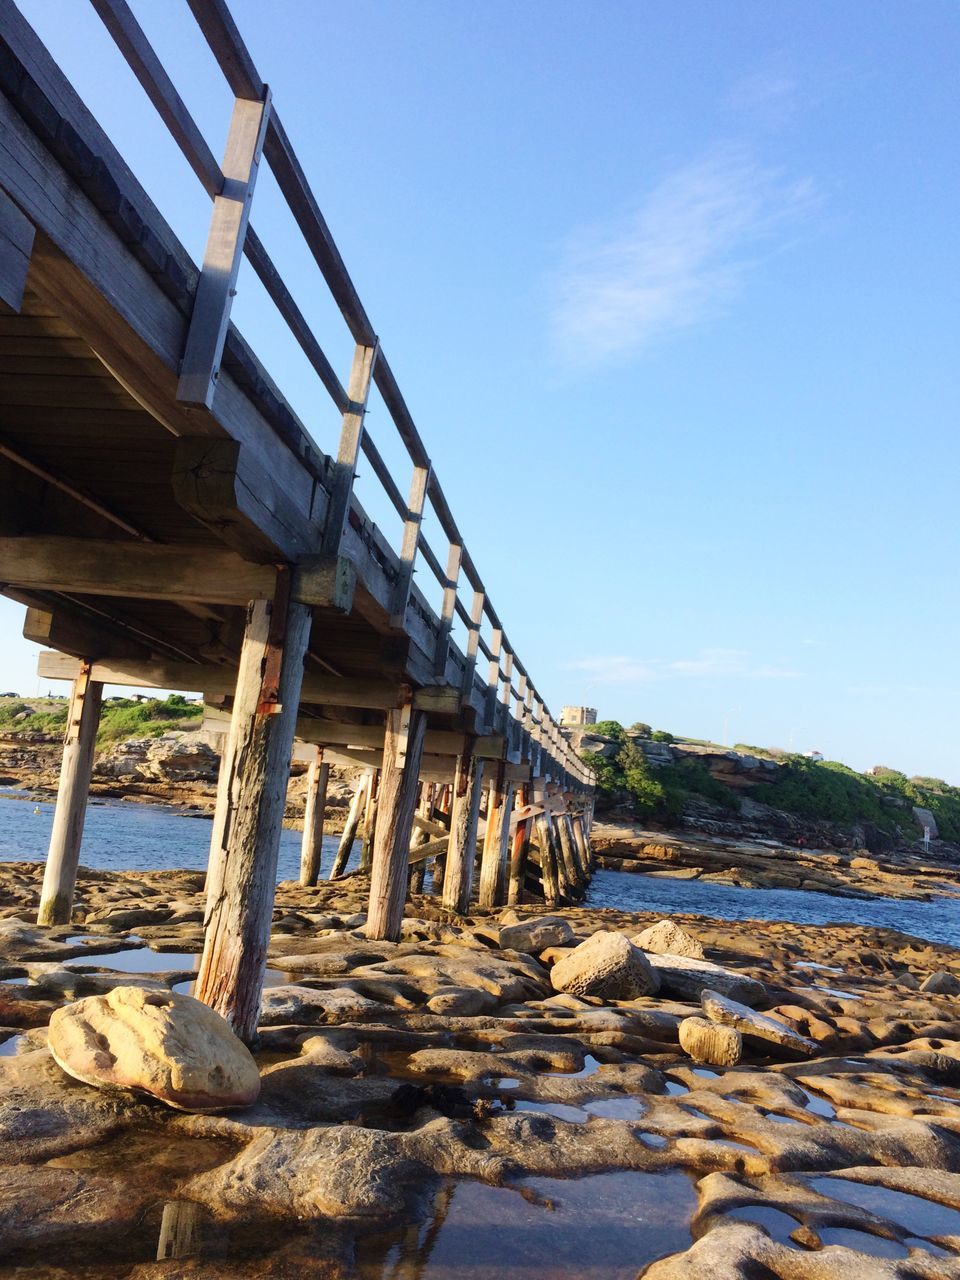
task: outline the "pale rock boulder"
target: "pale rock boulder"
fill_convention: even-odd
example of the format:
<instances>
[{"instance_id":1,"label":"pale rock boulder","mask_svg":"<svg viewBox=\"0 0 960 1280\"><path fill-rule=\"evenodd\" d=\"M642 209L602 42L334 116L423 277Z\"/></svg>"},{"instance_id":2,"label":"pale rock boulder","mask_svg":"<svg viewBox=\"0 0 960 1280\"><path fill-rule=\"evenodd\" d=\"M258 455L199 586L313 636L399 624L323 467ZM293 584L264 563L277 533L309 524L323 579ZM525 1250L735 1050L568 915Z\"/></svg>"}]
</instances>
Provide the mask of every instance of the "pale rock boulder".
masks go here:
<instances>
[{"instance_id":1,"label":"pale rock boulder","mask_svg":"<svg viewBox=\"0 0 960 1280\"><path fill-rule=\"evenodd\" d=\"M705 958L703 947L698 939L671 920L663 919L643 931L632 939L633 943L647 953L674 955L700 960Z\"/></svg>"},{"instance_id":2,"label":"pale rock boulder","mask_svg":"<svg viewBox=\"0 0 960 1280\"><path fill-rule=\"evenodd\" d=\"M608 1000L631 1000L639 997L656 994L659 988L659 980L647 957L622 934L602 931L594 934L558 961L551 970L550 979L555 990L577 996L595 996Z\"/></svg>"},{"instance_id":3,"label":"pale rock boulder","mask_svg":"<svg viewBox=\"0 0 960 1280\"><path fill-rule=\"evenodd\" d=\"M120 1088L145 1092L174 1109L189 1111L212 1112L251 1105L260 1093L260 1072L251 1054L219 1014L191 996L135 986L121 986L102 996L89 997L57 1009L50 1020L48 1044L55 1061L69 1076L99 1088Z\"/></svg>"},{"instance_id":4,"label":"pale rock boulder","mask_svg":"<svg viewBox=\"0 0 960 1280\"><path fill-rule=\"evenodd\" d=\"M543 916L514 924L502 926L499 932L499 944L501 949L517 951L536 955L549 948L563 946L574 940L573 930L567 921L557 917Z\"/></svg>"},{"instance_id":5,"label":"pale rock boulder","mask_svg":"<svg viewBox=\"0 0 960 1280\"><path fill-rule=\"evenodd\" d=\"M926 993L942 995L955 995L960 994L960 980L956 975L944 970L939 970L928 976L920 985L919 990Z\"/></svg>"},{"instance_id":6,"label":"pale rock boulder","mask_svg":"<svg viewBox=\"0 0 960 1280\"><path fill-rule=\"evenodd\" d=\"M740 1062L743 1050L741 1034L735 1028L722 1025L700 1017L691 1017L683 1020L679 1026L679 1043L684 1052L697 1063L721 1066L733 1066Z\"/></svg>"},{"instance_id":7,"label":"pale rock boulder","mask_svg":"<svg viewBox=\"0 0 960 1280\"><path fill-rule=\"evenodd\" d=\"M673 954L667 955L650 954L647 959L659 975L661 991L684 1000L699 1000L705 990L715 991L744 1004L753 1006L761 1003L766 996L766 989L763 984L747 975L738 973L711 962Z\"/></svg>"},{"instance_id":8,"label":"pale rock boulder","mask_svg":"<svg viewBox=\"0 0 960 1280\"><path fill-rule=\"evenodd\" d=\"M708 1019L718 1024L736 1029L744 1036L774 1044L795 1054L808 1057L820 1051L817 1043L775 1019L758 1013L754 1010L714 991L706 990L701 995L701 1006Z\"/></svg>"}]
</instances>

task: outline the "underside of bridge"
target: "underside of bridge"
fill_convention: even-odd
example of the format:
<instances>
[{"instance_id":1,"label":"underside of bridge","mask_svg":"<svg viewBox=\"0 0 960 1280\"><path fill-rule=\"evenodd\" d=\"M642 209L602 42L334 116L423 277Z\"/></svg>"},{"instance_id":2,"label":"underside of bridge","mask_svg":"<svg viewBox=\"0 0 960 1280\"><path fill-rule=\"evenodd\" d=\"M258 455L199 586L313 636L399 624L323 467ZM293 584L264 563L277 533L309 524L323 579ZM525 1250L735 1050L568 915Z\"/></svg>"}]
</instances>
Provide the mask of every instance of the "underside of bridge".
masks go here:
<instances>
[{"instance_id":1,"label":"underside of bridge","mask_svg":"<svg viewBox=\"0 0 960 1280\"><path fill-rule=\"evenodd\" d=\"M101 0L97 10L213 200L207 255L199 270L16 8L0 2L0 590L27 606L25 634L46 647L40 674L74 681L58 808L44 886L41 922L69 920L102 687L106 682L201 691L224 747L208 878L207 938L197 991L248 1037L255 1029L269 930L286 780L293 751L311 761L311 807L305 827L304 879L315 878L325 770L332 763L362 767L371 869L369 930L374 937L397 937L408 883L424 864L412 846L414 820L444 858L443 901L452 910L465 910L471 897L483 801L486 807L479 884L481 902L518 901L532 844L546 897L576 896L588 876L592 775L572 751L513 651L439 486L422 442L270 99L221 0L192 0L191 8L236 97L226 153L217 165L123 0ZM316 371L342 422L336 457L321 452L229 318L240 255L245 253ZM342 386L249 222L254 184L262 158L273 170L355 342L352 368ZM375 385L410 456L410 473L396 482L363 425L367 399ZM360 506L352 487L361 453L403 521L403 544L394 549ZM440 557L427 545L420 527L430 506L448 539ZM420 568L434 573L444 597L436 612L413 580ZM450 637L459 618L468 640L462 649Z\"/></svg>"}]
</instances>

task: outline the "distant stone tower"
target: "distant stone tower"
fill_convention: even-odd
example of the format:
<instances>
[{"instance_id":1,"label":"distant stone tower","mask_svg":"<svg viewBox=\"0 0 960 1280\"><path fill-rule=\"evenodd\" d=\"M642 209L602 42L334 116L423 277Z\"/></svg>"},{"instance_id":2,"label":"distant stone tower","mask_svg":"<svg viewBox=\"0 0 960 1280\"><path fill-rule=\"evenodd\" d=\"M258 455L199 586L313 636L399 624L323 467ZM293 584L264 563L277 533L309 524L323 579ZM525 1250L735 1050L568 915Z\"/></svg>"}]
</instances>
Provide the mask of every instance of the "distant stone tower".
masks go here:
<instances>
[{"instance_id":1,"label":"distant stone tower","mask_svg":"<svg viewBox=\"0 0 960 1280\"><path fill-rule=\"evenodd\" d=\"M597 723L597 709L583 706L563 706L561 713L560 722L562 726L568 727L592 725Z\"/></svg>"}]
</instances>

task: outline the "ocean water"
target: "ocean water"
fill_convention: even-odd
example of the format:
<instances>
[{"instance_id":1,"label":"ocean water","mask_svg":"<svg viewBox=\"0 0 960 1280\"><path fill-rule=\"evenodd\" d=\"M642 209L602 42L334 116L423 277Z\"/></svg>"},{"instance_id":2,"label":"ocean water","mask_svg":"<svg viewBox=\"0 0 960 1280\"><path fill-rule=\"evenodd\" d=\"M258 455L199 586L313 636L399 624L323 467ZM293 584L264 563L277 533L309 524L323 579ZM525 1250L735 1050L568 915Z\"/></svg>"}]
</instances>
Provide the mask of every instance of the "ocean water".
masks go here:
<instances>
[{"instance_id":1,"label":"ocean water","mask_svg":"<svg viewBox=\"0 0 960 1280\"><path fill-rule=\"evenodd\" d=\"M80 864L100 870L206 869L212 825L208 817L195 816L172 809L130 801L93 799L89 803L85 820ZM0 789L0 861L45 859L53 820L53 802L19 798L17 792ZM299 872L301 832L282 830L278 864L278 880L297 879ZM323 839L320 876L325 879L334 860L340 837L327 836ZM359 858L359 842L355 843L347 870L354 868Z\"/></svg>"},{"instance_id":2,"label":"ocean water","mask_svg":"<svg viewBox=\"0 0 960 1280\"><path fill-rule=\"evenodd\" d=\"M836 922L895 929L926 940L960 946L960 899L941 898L925 903L886 898L851 899L800 890L752 889L700 881L652 877L636 873L601 870L594 875L586 897L586 905L638 912L651 910L665 915L689 913L730 920L779 920L821 926ZM87 809L81 858L82 865L105 870L206 869L211 827L210 819L140 802L93 799ZM21 793L0 789L0 861L45 859L53 817L53 802L19 798ZM301 833L284 829L281 836L277 879L288 880L298 878ZM320 876L325 879L335 855L339 837L324 837ZM356 842L347 869L357 865L360 842Z\"/></svg>"},{"instance_id":3,"label":"ocean water","mask_svg":"<svg viewBox=\"0 0 960 1280\"><path fill-rule=\"evenodd\" d=\"M586 896L587 906L610 907L629 912L652 911L668 914L699 914L727 920L770 920L825 926L834 923L849 923L872 927L893 929L926 940L960 947L960 899L940 898L925 902L886 898L854 899L801 890L781 889L754 889L701 881L654 877L636 873L601 870L594 874Z\"/></svg>"}]
</instances>

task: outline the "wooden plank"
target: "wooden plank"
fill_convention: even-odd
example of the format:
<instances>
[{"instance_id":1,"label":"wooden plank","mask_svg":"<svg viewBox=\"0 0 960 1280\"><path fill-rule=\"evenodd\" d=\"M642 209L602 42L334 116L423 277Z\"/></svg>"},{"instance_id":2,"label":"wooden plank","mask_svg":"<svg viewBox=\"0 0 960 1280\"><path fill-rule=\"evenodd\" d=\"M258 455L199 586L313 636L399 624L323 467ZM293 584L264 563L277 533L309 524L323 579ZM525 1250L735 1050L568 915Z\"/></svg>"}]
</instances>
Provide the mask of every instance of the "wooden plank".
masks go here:
<instances>
[{"instance_id":1,"label":"wooden plank","mask_svg":"<svg viewBox=\"0 0 960 1280\"><path fill-rule=\"evenodd\" d=\"M372 939L399 940L404 900L408 881L408 855L427 716L421 711L400 709L387 712L381 778L381 790L373 856L366 933ZM402 743L404 747L402 767L398 762Z\"/></svg>"},{"instance_id":2,"label":"wooden plank","mask_svg":"<svg viewBox=\"0 0 960 1280\"><path fill-rule=\"evenodd\" d=\"M27 607L22 633L26 639L43 646L51 646L63 652L39 655L38 674L41 678L47 674L41 669L47 657L58 660L57 672L48 678L76 680L80 670L80 659L86 655L93 660L92 678L103 683L116 683L105 677L96 660L105 648L120 655L143 661L147 660L147 647L118 629L113 632L104 627L95 627L88 620L69 615L63 612Z\"/></svg>"},{"instance_id":3,"label":"wooden plank","mask_svg":"<svg viewBox=\"0 0 960 1280\"><path fill-rule=\"evenodd\" d=\"M90 665L84 663L73 687L64 745L54 818L41 892L37 923L41 925L67 924L71 921L77 870L102 698L102 685L91 678Z\"/></svg>"},{"instance_id":4,"label":"wooden plank","mask_svg":"<svg viewBox=\"0 0 960 1280\"><path fill-rule=\"evenodd\" d=\"M4 307L17 314L21 309L33 246L35 231L33 224L25 217L10 198L0 189L0 310Z\"/></svg>"},{"instance_id":5,"label":"wooden plank","mask_svg":"<svg viewBox=\"0 0 960 1280\"><path fill-rule=\"evenodd\" d=\"M303 605L287 604L282 587L273 601L256 601L249 607L230 728L220 770L208 873L205 940L196 985L195 994L225 1017L239 1037L250 1042L256 1034L275 892L277 860L301 678L310 628L310 613Z\"/></svg>"},{"instance_id":6,"label":"wooden plank","mask_svg":"<svg viewBox=\"0 0 960 1280\"><path fill-rule=\"evenodd\" d=\"M220 367L262 149L271 110L271 94L266 88L262 102L239 98L235 100L222 167L223 185L215 199L200 279L197 286L177 390L177 399L182 403L208 409L212 407L220 375Z\"/></svg>"},{"instance_id":7,"label":"wooden plank","mask_svg":"<svg viewBox=\"0 0 960 1280\"><path fill-rule=\"evenodd\" d=\"M337 456L323 538L323 549L330 554L339 554L344 542L344 536L350 511L354 481L364 427L364 418L371 385L371 381L378 354L378 345L356 344L347 392L349 404L343 415Z\"/></svg>"}]
</instances>

